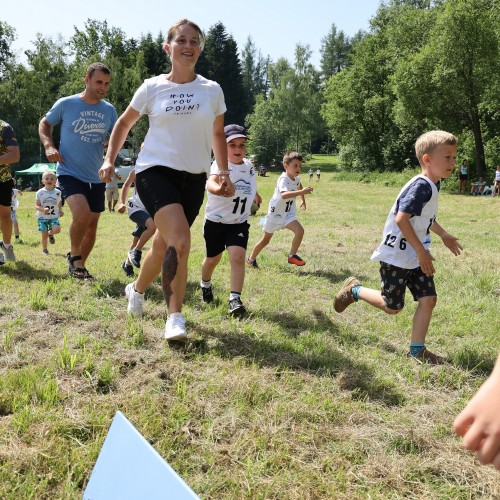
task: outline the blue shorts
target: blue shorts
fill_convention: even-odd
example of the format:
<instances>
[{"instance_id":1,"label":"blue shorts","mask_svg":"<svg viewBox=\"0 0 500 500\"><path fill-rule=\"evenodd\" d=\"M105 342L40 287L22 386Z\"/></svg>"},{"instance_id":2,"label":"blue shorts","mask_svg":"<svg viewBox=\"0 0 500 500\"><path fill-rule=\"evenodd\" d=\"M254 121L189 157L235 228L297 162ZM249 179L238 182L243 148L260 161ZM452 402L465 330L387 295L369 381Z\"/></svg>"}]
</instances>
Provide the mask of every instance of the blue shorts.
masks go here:
<instances>
[{"instance_id":1,"label":"blue shorts","mask_svg":"<svg viewBox=\"0 0 500 500\"><path fill-rule=\"evenodd\" d=\"M141 210L137 210L129 216L130 220L131 220L139 226L146 226L146 221L152 217L145 211Z\"/></svg>"},{"instance_id":2,"label":"blue shorts","mask_svg":"<svg viewBox=\"0 0 500 500\"><path fill-rule=\"evenodd\" d=\"M48 232L54 226L60 226L60 224L58 218L54 218L52 219L38 219L38 230L41 232Z\"/></svg>"},{"instance_id":3,"label":"blue shorts","mask_svg":"<svg viewBox=\"0 0 500 500\"><path fill-rule=\"evenodd\" d=\"M139 225L137 224L135 228L132 232L132 236L139 238L144 233L147 228L145 226Z\"/></svg>"},{"instance_id":4,"label":"blue shorts","mask_svg":"<svg viewBox=\"0 0 500 500\"><path fill-rule=\"evenodd\" d=\"M62 175L57 177L59 188L61 191L63 198L66 199L75 194L80 194L85 197L89 206L91 212L98 213L105 211L105 195L106 183L87 183L79 180L72 176L66 175Z\"/></svg>"},{"instance_id":5,"label":"blue shorts","mask_svg":"<svg viewBox=\"0 0 500 500\"><path fill-rule=\"evenodd\" d=\"M381 291L386 307L393 310L401 310L404 306L405 292L407 287L410 291L415 301L427 296L437 296L433 276L426 276L423 272L420 267L413 269L405 269L382 262L380 263Z\"/></svg>"},{"instance_id":6,"label":"blue shorts","mask_svg":"<svg viewBox=\"0 0 500 500\"><path fill-rule=\"evenodd\" d=\"M12 222L16 222L18 221L17 216L16 210L14 210L11 206L11 220Z\"/></svg>"}]
</instances>

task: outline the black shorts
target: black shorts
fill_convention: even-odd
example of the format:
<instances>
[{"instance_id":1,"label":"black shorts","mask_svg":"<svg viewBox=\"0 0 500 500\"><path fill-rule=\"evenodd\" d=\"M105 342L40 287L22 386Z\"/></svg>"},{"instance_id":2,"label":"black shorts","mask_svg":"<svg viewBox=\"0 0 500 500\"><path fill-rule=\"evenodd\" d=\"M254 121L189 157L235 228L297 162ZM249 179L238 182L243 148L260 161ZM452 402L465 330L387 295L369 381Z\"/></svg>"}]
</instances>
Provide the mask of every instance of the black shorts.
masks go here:
<instances>
[{"instance_id":1,"label":"black shorts","mask_svg":"<svg viewBox=\"0 0 500 500\"><path fill-rule=\"evenodd\" d=\"M80 194L85 197L89 206L91 212L98 213L105 211L105 183L89 183L81 181L73 176L66 175L58 176L58 185L64 199L66 199L75 194Z\"/></svg>"},{"instance_id":2,"label":"black shorts","mask_svg":"<svg viewBox=\"0 0 500 500\"><path fill-rule=\"evenodd\" d=\"M134 230L131 232L132 236L139 238L144 233L147 228L146 227L142 225L136 224L136 226Z\"/></svg>"},{"instance_id":3,"label":"black shorts","mask_svg":"<svg viewBox=\"0 0 500 500\"><path fill-rule=\"evenodd\" d=\"M203 202L206 184L206 173L192 174L184 171L180 171L164 166L154 166L136 174L136 188L140 198L146 209L153 219L156 213L163 207L172 204L180 204L183 208L189 226L191 226L196 218Z\"/></svg>"},{"instance_id":4,"label":"black shorts","mask_svg":"<svg viewBox=\"0 0 500 500\"><path fill-rule=\"evenodd\" d=\"M381 261L380 269L381 281L381 291L385 304L389 309L400 310L404 307L405 292L407 287L412 294L415 301L427 296L437 296L433 276L426 276L423 272L420 267L413 269L406 269L391 265Z\"/></svg>"},{"instance_id":5,"label":"black shorts","mask_svg":"<svg viewBox=\"0 0 500 500\"><path fill-rule=\"evenodd\" d=\"M460 180L467 181L468 179L468 174L459 174L459 178Z\"/></svg>"},{"instance_id":6,"label":"black shorts","mask_svg":"<svg viewBox=\"0 0 500 500\"><path fill-rule=\"evenodd\" d=\"M12 178L8 180L0 183L0 205L10 207L12 202L12 190L14 187L13 179Z\"/></svg>"},{"instance_id":7,"label":"black shorts","mask_svg":"<svg viewBox=\"0 0 500 500\"><path fill-rule=\"evenodd\" d=\"M249 229L250 225L246 222L238 224L225 224L208 220L205 220L204 229L204 237L206 245L206 253L207 257L214 257L222 253L228 246L238 246L246 249L249 236Z\"/></svg>"}]
</instances>

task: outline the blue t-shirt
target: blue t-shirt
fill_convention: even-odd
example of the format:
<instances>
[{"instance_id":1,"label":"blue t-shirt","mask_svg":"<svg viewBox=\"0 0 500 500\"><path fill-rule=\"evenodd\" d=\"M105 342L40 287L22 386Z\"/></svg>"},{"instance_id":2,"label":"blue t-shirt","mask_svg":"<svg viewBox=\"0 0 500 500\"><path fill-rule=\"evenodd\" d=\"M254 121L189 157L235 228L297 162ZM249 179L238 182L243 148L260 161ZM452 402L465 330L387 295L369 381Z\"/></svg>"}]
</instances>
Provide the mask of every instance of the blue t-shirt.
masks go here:
<instances>
[{"instance_id":1,"label":"blue t-shirt","mask_svg":"<svg viewBox=\"0 0 500 500\"><path fill-rule=\"evenodd\" d=\"M432 198L432 189L427 181L423 179L418 179L408 187L401 195L397 201L395 214L399 211L411 214L413 216L420 216L424 205ZM439 181L436 185L438 192L440 189L440 184Z\"/></svg>"},{"instance_id":2,"label":"blue t-shirt","mask_svg":"<svg viewBox=\"0 0 500 500\"><path fill-rule=\"evenodd\" d=\"M46 115L46 119L53 126L61 124L59 152L64 160L57 165L57 175L70 175L84 182L93 183L101 183L98 173L99 169L102 164L104 148L103 144L107 139L117 120L117 113L113 105L103 100L96 104L88 104L81 99L79 93L58 100Z\"/></svg>"}]
</instances>

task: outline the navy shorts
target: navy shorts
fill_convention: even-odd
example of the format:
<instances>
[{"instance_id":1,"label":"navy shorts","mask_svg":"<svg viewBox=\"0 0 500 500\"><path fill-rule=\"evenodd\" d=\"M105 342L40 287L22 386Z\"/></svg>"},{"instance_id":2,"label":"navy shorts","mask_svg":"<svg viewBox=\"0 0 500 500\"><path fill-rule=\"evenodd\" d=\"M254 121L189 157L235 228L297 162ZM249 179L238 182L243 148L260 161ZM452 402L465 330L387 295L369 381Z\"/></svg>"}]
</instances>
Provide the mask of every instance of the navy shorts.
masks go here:
<instances>
[{"instance_id":1,"label":"navy shorts","mask_svg":"<svg viewBox=\"0 0 500 500\"><path fill-rule=\"evenodd\" d=\"M14 184L12 178L8 180L3 182L0 182L0 205L2 206L6 206L10 207L11 206L12 198L12 189L14 188Z\"/></svg>"},{"instance_id":2,"label":"navy shorts","mask_svg":"<svg viewBox=\"0 0 500 500\"><path fill-rule=\"evenodd\" d=\"M214 257L222 253L228 246L240 246L246 250L249 236L249 226L248 222L237 224L225 224L218 222L214 222L209 220L205 220L204 229L204 237L206 245L206 253L207 257Z\"/></svg>"},{"instance_id":3,"label":"navy shorts","mask_svg":"<svg viewBox=\"0 0 500 500\"><path fill-rule=\"evenodd\" d=\"M136 225L135 229L131 232L132 236L139 238L145 232L146 228L145 226L140 225Z\"/></svg>"},{"instance_id":4,"label":"navy shorts","mask_svg":"<svg viewBox=\"0 0 500 500\"><path fill-rule=\"evenodd\" d=\"M183 171L179 171L165 166L154 166L136 174L136 188L140 198L146 209L153 219L156 213L163 207L172 204L180 204L183 208L189 226L191 226L199 213L204 198L206 182L206 173L194 174Z\"/></svg>"},{"instance_id":5,"label":"navy shorts","mask_svg":"<svg viewBox=\"0 0 500 500\"><path fill-rule=\"evenodd\" d=\"M145 227L146 225L146 221L152 217L146 211L138 210L137 210L129 216L130 220L131 220L139 226L141 226Z\"/></svg>"},{"instance_id":6,"label":"navy shorts","mask_svg":"<svg viewBox=\"0 0 500 500\"><path fill-rule=\"evenodd\" d=\"M389 309L396 310L401 310L404 306L404 301L406 288L408 288L412 294L415 301L427 296L437 296L433 276L426 276L423 272L420 267L413 269L406 269L391 265L381 261L380 269L381 283L381 291L385 304Z\"/></svg>"},{"instance_id":7,"label":"navy shorts","mask_svg":"<svg viewBox=\"0 0 500 500\"><path fill-rule=\"evenodd\" d=\"M66 175L62 175L58 177L58 185L64 199L66 199L73 195L78 194L85 196L91 212L98 213L105 211L105 195L106 183L87 183L79 180L72 176Z\"/></svg>"}]
</instances>

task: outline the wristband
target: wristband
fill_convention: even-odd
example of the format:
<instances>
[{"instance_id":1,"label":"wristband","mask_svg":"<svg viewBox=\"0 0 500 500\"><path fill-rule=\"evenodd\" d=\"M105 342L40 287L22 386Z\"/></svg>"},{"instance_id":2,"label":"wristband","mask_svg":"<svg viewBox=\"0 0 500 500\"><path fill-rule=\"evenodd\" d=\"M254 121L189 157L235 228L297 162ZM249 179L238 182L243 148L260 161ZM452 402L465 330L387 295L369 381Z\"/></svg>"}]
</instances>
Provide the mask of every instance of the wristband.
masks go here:
<instances>
[{"instance_id":1,"label":"wristband","mask_svg":"<svg viewBox=\"0 0 500 500\"><path fill-rule=\"evenodd\" d=\"M216 175L230 175L231 170L227 170L223 171L219 170Z\"/></svg>"}]
</instances>

